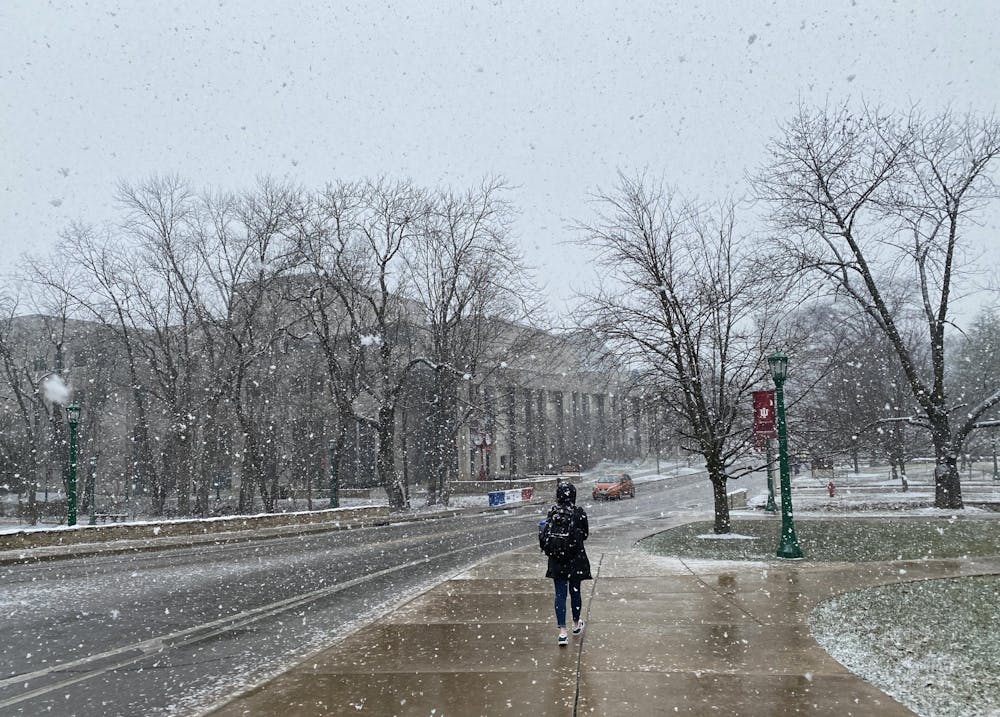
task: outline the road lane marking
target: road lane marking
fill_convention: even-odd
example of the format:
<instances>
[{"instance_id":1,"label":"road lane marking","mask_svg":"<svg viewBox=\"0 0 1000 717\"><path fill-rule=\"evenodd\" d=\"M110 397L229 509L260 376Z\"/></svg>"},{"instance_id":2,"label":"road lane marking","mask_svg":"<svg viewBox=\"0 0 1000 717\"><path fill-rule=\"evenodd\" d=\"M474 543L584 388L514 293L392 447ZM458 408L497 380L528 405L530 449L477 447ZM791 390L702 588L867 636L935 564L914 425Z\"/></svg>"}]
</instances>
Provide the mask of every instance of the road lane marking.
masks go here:
<instances>
[{"instance_id":1,"label":"road lane marking","mask_svg":"<svg viewBox=\"0 0 1000 717\"><path fill-rule=\"evenodd\" d=\"M532 536L534 532L528 531L520 534L454 549L437 555L425 557L358 577L345 582L316 590L220 619L96 654L29 673L25 673L0 680L0 689L28 683L48 676L67 672L109 659L113 663L85 672L1 701L0 708L8 707L145 659L167 647L179 647L235 630L257 621L286 612L374 579L474 549L501 543L514 543L517 539ZM138 653L126 657L129 652Z\"/></svg>"}]
</instances>

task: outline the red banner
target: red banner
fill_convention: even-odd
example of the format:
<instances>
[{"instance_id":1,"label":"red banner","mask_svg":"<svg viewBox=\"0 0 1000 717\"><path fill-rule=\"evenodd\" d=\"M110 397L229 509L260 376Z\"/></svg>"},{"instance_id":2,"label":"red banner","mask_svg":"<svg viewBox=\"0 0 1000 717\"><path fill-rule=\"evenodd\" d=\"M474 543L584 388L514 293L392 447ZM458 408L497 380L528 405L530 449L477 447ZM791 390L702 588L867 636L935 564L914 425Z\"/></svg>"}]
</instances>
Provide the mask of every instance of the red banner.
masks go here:
<instances>
[{"instance_id":1,"label":"red banner","mask_svg":"<svg viewBox=\"0 0 1000 717\"><path fill-rule=\"evenodd\" d=\"M753 434L755 439L760 441L777 437L775 407L773 390L761 390L752 392L753 404Z\"/></svg>"}]
</instances>

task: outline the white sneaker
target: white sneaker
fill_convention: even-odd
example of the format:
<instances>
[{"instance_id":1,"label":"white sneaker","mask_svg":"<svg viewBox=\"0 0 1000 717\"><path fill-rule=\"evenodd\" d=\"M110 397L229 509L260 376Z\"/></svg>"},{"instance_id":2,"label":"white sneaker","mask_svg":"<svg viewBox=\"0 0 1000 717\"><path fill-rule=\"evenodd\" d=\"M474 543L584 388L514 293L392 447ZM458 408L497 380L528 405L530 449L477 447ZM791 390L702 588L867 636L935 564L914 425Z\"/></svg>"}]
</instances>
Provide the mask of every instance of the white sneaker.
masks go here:
<instances>
[{"instance_id":1,"label":"white sneaker","mask_svg":"<svg viewBox=\"0 0 1000 717\"><path fill-rule=\"evenodd\" d=\"M583 631L585 624L584 620L580 620L576 627L572 628L572 635L579 635Z\"/></svg>"}]
</instances>

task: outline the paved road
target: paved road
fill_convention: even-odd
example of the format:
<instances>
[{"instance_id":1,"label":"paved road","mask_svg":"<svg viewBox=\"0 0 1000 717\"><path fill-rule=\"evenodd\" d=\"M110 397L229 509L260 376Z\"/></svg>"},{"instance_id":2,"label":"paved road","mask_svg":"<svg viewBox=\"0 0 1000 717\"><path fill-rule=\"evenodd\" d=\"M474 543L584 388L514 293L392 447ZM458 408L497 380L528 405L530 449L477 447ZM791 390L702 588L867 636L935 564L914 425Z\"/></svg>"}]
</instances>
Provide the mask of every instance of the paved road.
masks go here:
<instances>
[{"instance_id":1,"label":"paved road","mask_svg":"<svg viewBox=\"0 0 1000 717\"><path fill-rule=\"evenodd\" d=\"M5 651L0 657L0 715L125 715L190 714L232 692L278 672L407 599L484 558L533 543L541 505L511 511L416 522L310 536L109 557L95 557L4 568L0 598ZM676 509L707 507L710 494L705 478L686 477L640 486L638 499L588 506L595 533L607 526L644 521Z\"/></svg>"}]
</instances>

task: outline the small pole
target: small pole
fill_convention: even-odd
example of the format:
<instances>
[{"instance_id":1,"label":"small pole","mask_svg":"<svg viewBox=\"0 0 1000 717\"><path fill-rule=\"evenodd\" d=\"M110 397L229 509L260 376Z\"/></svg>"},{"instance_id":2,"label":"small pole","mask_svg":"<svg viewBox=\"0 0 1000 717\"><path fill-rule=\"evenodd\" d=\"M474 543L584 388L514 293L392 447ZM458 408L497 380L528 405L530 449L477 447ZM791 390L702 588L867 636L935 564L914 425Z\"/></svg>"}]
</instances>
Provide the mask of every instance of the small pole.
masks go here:
<instances>
[{"instance_id":1,"label":"small pole","mask_svg":"<svg viewBox=\"0 0 1000 717\"><path fill-rule=\"evenodd\" d=\"M339 490L337 465L336 456L336 443L334 439L330 439L328 445L329 475L329 508L339 508Z\"/></svg>"},{"instance_id":2,"label":"small pole","mask_svg":"<svg viewBox=\"0 0 1000 717\"><path fill-rule=\"evenodd\" d=\"M654 408L654 415L655 437L656 467L656 472L658 476L660 473L660 428L658 418L658 408Z\"/></svg>"},{"instance_id":3,"label":"small pole","mask_svg":"<svg viewBox=\"0 0 1000 717\"><path fill-rule=\"evenodd\" d=\"M91 457L89 461L88 489L89 495L88 502L90 510L89 525L96 525L96 491L95 487L96 481L96 457Z\"/></svg>"},{"instance_id":4,"label":"small pole","mask_svg":"<svg viewBox=\"0 0 1000 717\"><path fill-rule=\"evenodd\" d=\"M773 456L771 442L771 438L765 439L767 469L767 487L768 493L767 502L765 508L765 512L773 514L777 512L777 507L775 502L773 472Z\"/></svg>"},{"instance_id":5,"label":"small pole","mask_svg":"<svg viewBox=\"0 0 1000 717\"><path fill-rule=\"evenodd\" d=\"M77 429L80 411L80 407L76 404L71 404L66 407L67 419L69 426L69 467L67 491L67 526L73 526L77 525L77 505L76 482L77 454Z\"/></svg>"},{"instance_id":6,"label":"small pole","mask_svg":"<svg viewBox=\"0 0 1000 717\"><path fill-rule=\"evenodd\" d=\"M1000 471L998 471L997 444L997 440L995 436L992 441L992 448L993 470L993 481L1000 481Z\"/></svg>"}]
</instances>

